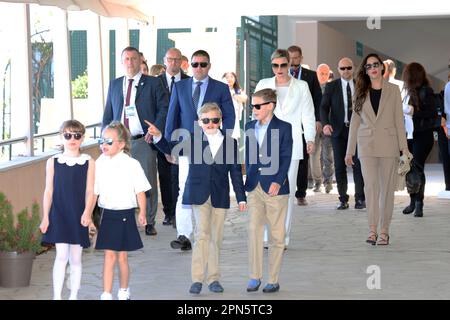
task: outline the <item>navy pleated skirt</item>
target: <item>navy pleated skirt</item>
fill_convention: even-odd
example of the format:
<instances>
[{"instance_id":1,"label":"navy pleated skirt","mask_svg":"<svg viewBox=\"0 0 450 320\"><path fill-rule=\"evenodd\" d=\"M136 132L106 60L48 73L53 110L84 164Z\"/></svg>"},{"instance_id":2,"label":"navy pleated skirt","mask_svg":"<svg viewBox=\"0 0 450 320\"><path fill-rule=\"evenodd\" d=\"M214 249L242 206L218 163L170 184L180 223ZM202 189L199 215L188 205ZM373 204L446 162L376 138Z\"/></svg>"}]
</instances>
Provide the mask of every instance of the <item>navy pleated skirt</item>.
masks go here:
<instances>
[{"instance_id":1,"label":"navy pleated skirt","mask_svg":"<svg viewBox=\"0 0 450 320\"><path fill-rule=\"evenodd\" d=\"M143 248L143 246L136 223L135 214L135 210L134 208L123 210L115 210L105 209L101 208L102 216L100 226L97 237L95 248L100 250L129 251L137 250Z\"/></svg>"}]
</instances>

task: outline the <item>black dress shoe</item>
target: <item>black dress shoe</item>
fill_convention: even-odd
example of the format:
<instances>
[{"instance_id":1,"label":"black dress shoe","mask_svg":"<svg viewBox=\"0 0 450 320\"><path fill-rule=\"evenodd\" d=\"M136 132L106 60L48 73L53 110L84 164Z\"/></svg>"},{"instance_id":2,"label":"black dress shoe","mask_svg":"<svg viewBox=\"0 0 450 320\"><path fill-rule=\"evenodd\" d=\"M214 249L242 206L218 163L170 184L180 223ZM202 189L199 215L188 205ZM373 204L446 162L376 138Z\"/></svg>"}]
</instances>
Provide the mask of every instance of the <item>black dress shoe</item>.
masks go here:
<instances>
[{"instance_id":1,"label":"black dress shoe","mask_svg":"<svg viewBox=\"0 0 450 320\"><path fill-rule=\"evenodd\" d=\"M157 232L154 226L152 225L147 224L145 227L145 234L150 236L157 235Z\"/></svg>"},{"instance_id":2,"label":"black dress shoe","mask_svg":"<svg viewBox=\"0 0 450 320\"><path fill-rule=\"evenodd\" d=\"M171 241L170 246L174 249L180 249L184 251L192 250L191 249L192 247L189 239L183 235L181 235L175 240Z\"/></svg>"},{"instance_id":3,"label":"black dress shoe","mask_svg":"<svg viewBox=\"0 0 450 320\"><path fill-rule=\"evenodd\" d=\"M162 223L164 225L171 225L171 217L167 216L166 215Z\"/></svg>"},{"instance_id":4,"label":"black dress shoe","mask_svg":"<svg viewBox=\"0 0 450 320\"><path fill-rule=\"evenodd\" d=\"M340 202L340 203L336 209L339 210L344 210L349 208L349 206L348 202Z\"/></svg>"},{"instance_id":5,"label":"black dress shoe","mask_svg":"<svg viewBox=\"0 0 450 320\"><path fill-rule=\"evenodd\" d=\"M364 209L366 208L366 204L364 200L356 200L355 205L355 209Z\"/></svg>"}]
</instances>

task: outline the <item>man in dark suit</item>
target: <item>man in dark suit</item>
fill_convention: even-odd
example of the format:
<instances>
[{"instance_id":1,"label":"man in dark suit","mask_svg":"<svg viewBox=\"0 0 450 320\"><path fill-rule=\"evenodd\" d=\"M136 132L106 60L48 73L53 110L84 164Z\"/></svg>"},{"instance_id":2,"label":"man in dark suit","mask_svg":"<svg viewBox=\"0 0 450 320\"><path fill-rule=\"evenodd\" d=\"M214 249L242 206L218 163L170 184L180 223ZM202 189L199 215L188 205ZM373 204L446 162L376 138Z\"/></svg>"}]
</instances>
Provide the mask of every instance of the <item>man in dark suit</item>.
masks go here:
<instances>
[{"instance_id":1,"label":"man in dark suit","mask_svg":"<svg viewBox=\"0 0 450 320\"><path fill-rule=\"evenodd\" d=\"M334 157L335 173L340 203L337 208L339 210L349 209L347 189L348 183L345 160L349 130L349 126L352 113L352 99L355 86L353 78L353 62L348 58L342 58L338 64L338 68L341 78L334 80L326 85L321 104L321 117L324 135L331 136ZM364 183L361 171L361 166L356 154L353 160L353 177L355 185L355 209L365 209Z\"/></svg>"},{"instance_id":2,"label":"man in dark suit","mask_svg":"<svg viewBox=\"0 0 450 320\"><path fill-rule=\"evenodd\" d=\"M316 135L318 135L322 130L320 119L320 106L322 95L316 72L300 67L303 59L301 47L293 45L288 48L291 65L290 73L294 78L306 81L313 99L316 122ZM307 205L306 196L306 190L308 186L308 164L309 156L306 150L306 142L303 135L303 141L304 151L303 149L304 158L299 163L297 179L297 190L295 196L296 196L298 205Z\"/></svg>"},{"instance_id":3,"label":"man in dark suit","mask_svg":"<svg viewBox=\"0 0 450 320\"><path fill-rule=\"evenodd\" d=\"M152 187L146 194L147 202L147 224L145 228L146 235L156 235L158 231L154 228L158 200L156 172L157 168L157 150L151 143L152 137L146 134L148 126L143 120L148 120L155 124L160 130L164 129L168 106L168 97L163 87L162 83L159 79L141 74L140 69L141 59L138 49L131 47L127 47L122 52L121 59L124 67L125 75L112 81L109 86L108 94L102 122L102 129L113 120L122 121L126 127L130 130L131 136L131 153L132 157L138 160L142 167Z\"/></svg>"},{"instance_id":4,"label":"man in dark suit","mask_svg":"<svg viewBox=\"0 0 450 320\"><path fill-rule=\"evenodd\" d=\"M165 217L163 221L163 225L172 225L176 228L175 219L175 213L178 194L178 165L171 163L171 159L158 150L158 169L160 190ZM157 77L161 79L169 99L175 83L183 79L190 78L181 69L181 52L176 48L169 48L164 57L164 63L166 67L166 71Z\"/></svg>"},{"instance_id":5,"label":"man in dark suit","mask_svg":"<svg viewBox=\"0 0 450 320\"><path fill-rule=\"evenodd\" d=\"M221 108L223 128L225 130L234 128L235 117L234 108L231 95L227 85L208 76L209 71L211 67L209 54L203 50L199 50L193 53L191 60L191 64L193 72L193 77L189 79L185 79L175 83L171 95L165 130L165 137L167 141L178 141L183 139L182 135L193 133L195 124L198 119L197 112L200 107L208 102L215 102ZM193 229L192 224L192 208L182 204L183 193L189 169L188 160L185 156L179 157L179 193L176 210L176 223L178 238L170 243L173 249L191 250L191 243L189 239Z\"/></svg>"}]
</instances>

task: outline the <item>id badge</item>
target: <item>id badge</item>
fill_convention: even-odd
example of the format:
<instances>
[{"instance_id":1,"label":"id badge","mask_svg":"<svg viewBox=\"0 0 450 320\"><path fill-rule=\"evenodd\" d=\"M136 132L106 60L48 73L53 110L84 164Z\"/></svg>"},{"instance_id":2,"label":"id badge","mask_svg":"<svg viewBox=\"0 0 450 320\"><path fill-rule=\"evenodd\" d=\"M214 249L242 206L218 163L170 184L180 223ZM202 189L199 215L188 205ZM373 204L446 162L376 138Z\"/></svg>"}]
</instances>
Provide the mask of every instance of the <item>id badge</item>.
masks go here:
<instances>
[{"instance_id":1,"label":"id badge","mask_svg":"<svg viewBox=\"0 0 450 320\"><path fill-rule=\"evenodd\" d=\"M131 105L129 106L125 106L125 115L128 119L136 116L136 107L135 105Z\"/></svg>"}]
</instances>

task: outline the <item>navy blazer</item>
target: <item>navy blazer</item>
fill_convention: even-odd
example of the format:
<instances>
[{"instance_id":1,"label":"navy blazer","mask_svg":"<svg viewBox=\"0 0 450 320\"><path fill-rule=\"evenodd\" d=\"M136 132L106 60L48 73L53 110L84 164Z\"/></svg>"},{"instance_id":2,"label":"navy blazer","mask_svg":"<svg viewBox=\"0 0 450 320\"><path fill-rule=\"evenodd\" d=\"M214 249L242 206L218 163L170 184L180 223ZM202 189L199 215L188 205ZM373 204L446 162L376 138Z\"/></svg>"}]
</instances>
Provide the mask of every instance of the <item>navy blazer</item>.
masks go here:
<instances>
[{"instance_id":1,"label":"navy blazer","mask_svg":"<svg viewBox=\"0 0 450 320\"><path fill-rule=\"evenodd\" d=\"M177 129L181 128L186 129L190 132L194 132L194 127L197 126L196 122L198 119L197 110L194 106L192 99L192 84L193 78L181 80L175 83L170 99L169 108L166 123L165 133L164 136L168 141L175 140L171 138L173 132ZM235 113L231 95L228 85L209 77L207 90L203 102L203 104L207 102L214 102L218 104L222 112L222 128L225 130L234 128L235 120Z\"/></svg>"},{"instance_id":2,"label":"navy blazer","mask_svg":"<svg viewBox=\"0 0 450 320\"><path fill-rule=\"evenodd\" d=\"M137 113L145 135L147 132L148 126L144 121L144 119L149 121L155 125L160 131L164 131L168 107L168 97L159 78L142 75L137 86L135 102ZM109 86L107 100L103 116L102 125L102 129L114 120L121 121L124 105L123 86L124 76L111 81Z\"/></svg>"},{"instance_id":3,"label":"navy blazer","mask_svg":"<svg viewBox=\"0 0 450 320\"><path fill-rule=\"evenodd\" d=\"M242 175L242 168L238 161L238 149L236 140L227 135L222 131L224 135L224 140L213 159L207 138L201 131L201 127L197 127L194 134L191 135L190 140L186 140L179 144L177 144L177 148L183 148L183 155L189 156L189 171L183 195L182 203L188 205L200 205L205 203L211 195L211 203L214 208L223 208L228 209L230 206L230 199L229 174L238 203L246 200ZM164 137L154 145L163 153L170 154L176 144L169 142ZM195 146L193 145L198 142L202 143Z\"/></svg>"},{"instance_id":4,"label":"navy blazer","mask_svg":"<svg viewBox=\"0 0 450 320\"><path fill-rule=\"evenodd\" d=\"M249 192L255 189L259 182L263 190L268 193L271 183L276 182L281 186L278 195L289 194L288 172L290 165L292 154L292 148L293 142L291 124L279 119L274 115L269 124L261 147L259 146L254 131L257 120L250 121L246 125L246 160L245 158L246 174L245 191Z\"/></svg>"}]
</instances>

